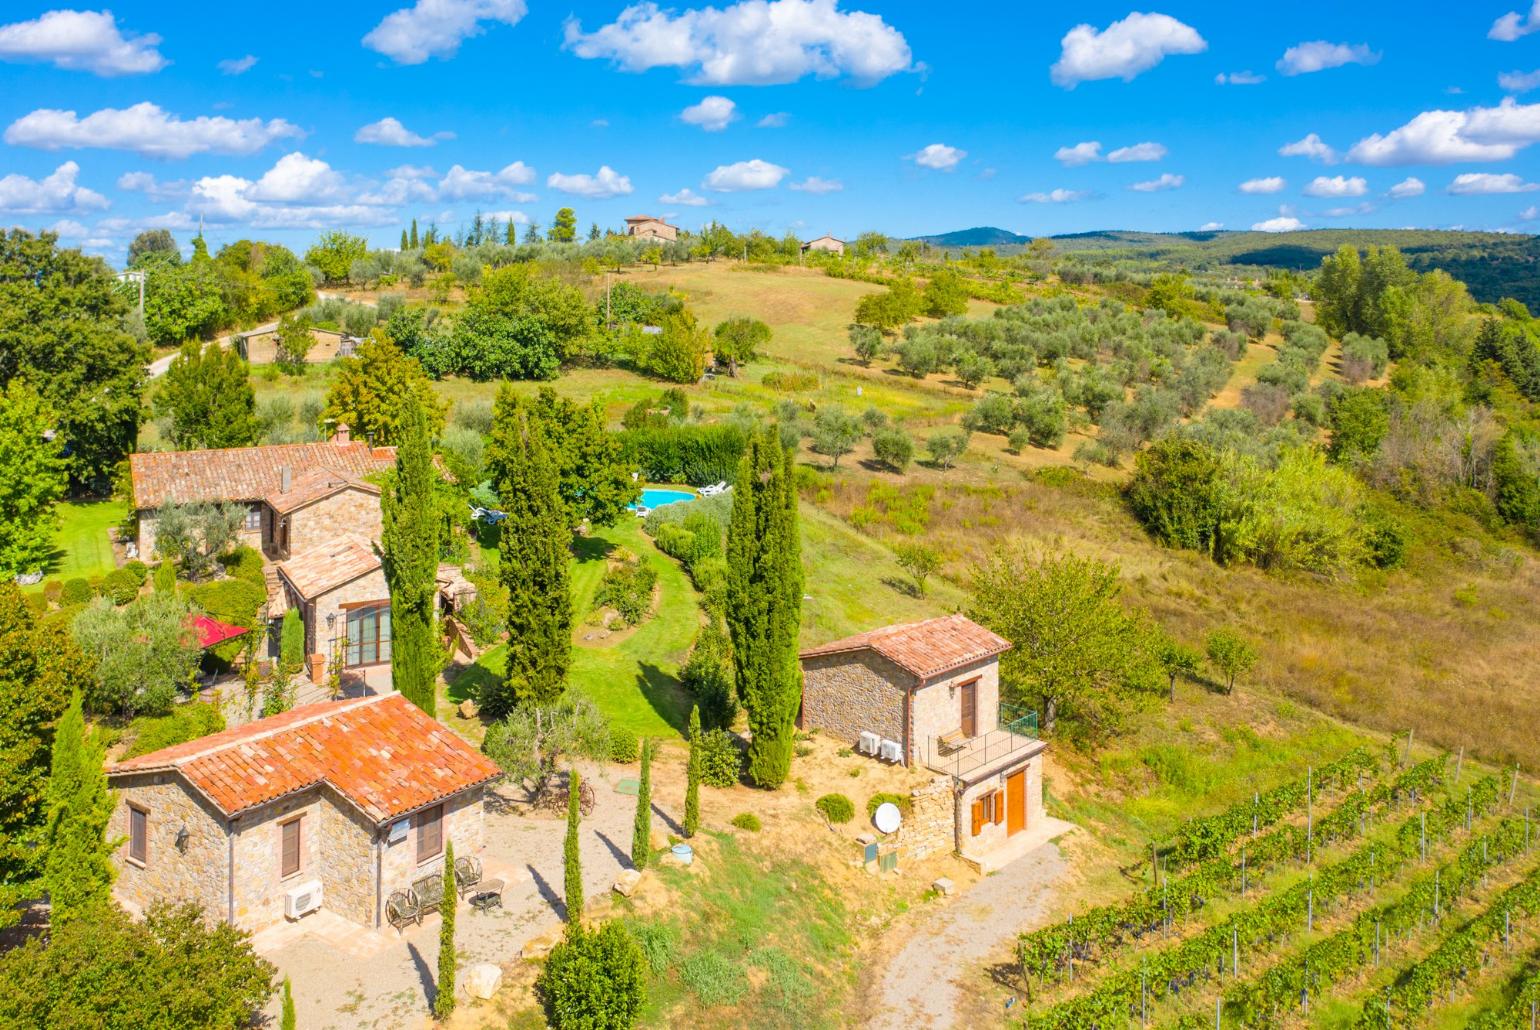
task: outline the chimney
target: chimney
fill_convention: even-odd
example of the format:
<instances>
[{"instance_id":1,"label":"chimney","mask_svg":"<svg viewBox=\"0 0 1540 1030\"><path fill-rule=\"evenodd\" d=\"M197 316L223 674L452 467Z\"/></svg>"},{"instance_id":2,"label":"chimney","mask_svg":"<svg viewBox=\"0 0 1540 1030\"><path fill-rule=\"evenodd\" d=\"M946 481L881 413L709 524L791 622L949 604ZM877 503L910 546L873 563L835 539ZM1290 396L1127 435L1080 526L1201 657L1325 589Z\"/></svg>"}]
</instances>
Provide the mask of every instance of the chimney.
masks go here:
<instances>
[{"instance_id":1,"label":"chimney","mask_svg":"<svg viewBox=\"0 0 1540 1030\"><path fill-rule=\"evenodd\" d=\"M289 493L292 487L292 467L286 465L281 468L280 475L280 493Z\"/></svg>"},{"instance_id":2,"label":"chimney","mask_svg":"<svg viewBox=\"0 0 1540 1030\"><path fill-rule=\"evenodd\" d=\"M340 446L350 443L350 430L346 423L338 423L334 429L332 439L332 443Z\"/></svg>"}]
</instances>

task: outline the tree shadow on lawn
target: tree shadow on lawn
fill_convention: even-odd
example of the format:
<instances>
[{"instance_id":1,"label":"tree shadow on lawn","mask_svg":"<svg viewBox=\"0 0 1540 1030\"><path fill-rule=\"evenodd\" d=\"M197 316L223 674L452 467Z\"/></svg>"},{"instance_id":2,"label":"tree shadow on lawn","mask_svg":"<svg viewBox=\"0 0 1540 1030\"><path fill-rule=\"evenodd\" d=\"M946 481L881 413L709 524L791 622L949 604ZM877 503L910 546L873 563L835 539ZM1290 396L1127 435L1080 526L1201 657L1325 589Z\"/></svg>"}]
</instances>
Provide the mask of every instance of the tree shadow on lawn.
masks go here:
<instances>
[{"instance_id":1,"label":"tree shadow on lawn","mask_svg":"<svg viewBox=\"0 0 1540 1030\"><path fill-rule=\"evenodd\" d=\"M437 992L434 974L415 943L408 943L408 950L422 987L427 1005L431 1010L436 999Z\"/></svg>"},{"instance_id":2,"label":"tree shadow on lawn","mask_svg":"<svg viewBox=\"0 0 1540 1030\"><path fill-rule=\"evenodd\" d=\"M655 713L682 737L686 731L691 699L678 679L652 663L639 662L636 684L641 694Z\"/></svg>"},{"instance_id":3,"label":"tree shadow on lawn","mask_svg":"<svg viewBox=\"0 0 1540 1030\"><path fill-rule=\"evenodd\" d=\"M600 536L590 535L576 537L571 548L574 558L579 562L585 562L606 559L618 546L613 542Z\"/></svg>"},{"instance_id":4,"label":"tree shadow on lawn","mask_svg":"<svg viewBox=\"0 0 1540 1030\"><path fill-rule=\"evenodd\" d=\"M567 917L567 911L565 901L544 878L533 864L527 864L527 868L539 893L544 901L548 904L556 915L564 921Z\"/></svg>"},{"instance_id":5,"label":"tree shadow on lawn","mask_svg":"<svg viewBox=\"0 0 1540 1030\"><path fill-rule=\"evenodd\" d=\"M473 700L480 696L483 687L494 685L500 680L500 672L482 663L496 648L483 654L482 659L470 664L460 666L454 671L452 679L449 674L450 670L445 671L446 696L455 706L468 699Z\"/></svg>"}]
</instances>

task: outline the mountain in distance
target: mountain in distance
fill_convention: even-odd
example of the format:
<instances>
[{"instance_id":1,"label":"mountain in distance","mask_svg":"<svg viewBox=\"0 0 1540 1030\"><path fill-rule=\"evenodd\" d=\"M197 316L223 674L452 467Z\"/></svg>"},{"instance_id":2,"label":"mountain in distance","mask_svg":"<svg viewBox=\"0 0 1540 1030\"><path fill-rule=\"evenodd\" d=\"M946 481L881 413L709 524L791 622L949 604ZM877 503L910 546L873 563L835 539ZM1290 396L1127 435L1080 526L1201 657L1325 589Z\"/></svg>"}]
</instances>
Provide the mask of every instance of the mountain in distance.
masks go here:
<instances>
[{"instance_id":1,"label":"mountain in distance","mask_svg":"<svg viewBox=\"0 0 1540 1030\"><path fill-rule=\"evenodd\" d=\"M1023 245L1031 243L1032 237L1020 235L997 227L975 227L939 234L914 237L914 241L927 243L940 247L973 247Z\"/></svg>"}]
</instances>

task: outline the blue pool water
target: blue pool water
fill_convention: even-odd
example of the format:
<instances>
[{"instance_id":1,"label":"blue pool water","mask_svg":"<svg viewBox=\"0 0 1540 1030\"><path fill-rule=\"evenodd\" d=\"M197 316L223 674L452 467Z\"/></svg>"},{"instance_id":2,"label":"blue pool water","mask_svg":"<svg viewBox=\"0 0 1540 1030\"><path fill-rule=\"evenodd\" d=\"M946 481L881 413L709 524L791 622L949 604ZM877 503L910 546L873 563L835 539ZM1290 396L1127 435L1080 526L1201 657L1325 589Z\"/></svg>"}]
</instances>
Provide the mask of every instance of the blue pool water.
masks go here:
<instances>
[{"instance_id":1,"label":"blue pool water","mask_svg":"<svg viewBox=\"0 0 1540 1030\"><path fill-rule=\"evenodd\" d=\"M693 501L697 495L691 492L680 490L660 488L645 488L639 502L640 506L651 509L674 503ZM637 509L638 503L628 506L633 510Z\"/></svg>"}]
</instances>

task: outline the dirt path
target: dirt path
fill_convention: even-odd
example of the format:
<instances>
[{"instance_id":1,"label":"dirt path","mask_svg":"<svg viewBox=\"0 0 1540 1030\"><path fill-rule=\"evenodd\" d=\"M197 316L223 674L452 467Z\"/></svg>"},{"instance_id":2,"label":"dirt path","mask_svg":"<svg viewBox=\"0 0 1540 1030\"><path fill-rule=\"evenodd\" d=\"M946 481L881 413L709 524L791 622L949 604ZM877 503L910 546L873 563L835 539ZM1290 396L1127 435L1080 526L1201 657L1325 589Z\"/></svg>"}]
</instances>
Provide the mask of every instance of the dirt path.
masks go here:
<instances>
[{"instance_id":1,"label":"dirt path","mask_svg":"<svg viewBox=\"0 0 1540 1030\"><path fill-rule=\"evenodd\" d=\"M984 877L924 923L910 925L908 941L887 964L876 992L877 1012L867 1025L874 1030L924 1027L941 1030L969 1020L958 1020L960 996L957 980L979 976L979 965L1006 945L1014 935L1041 921L1053 900L1052 888L1068 869L1057 845L1048 841L991 876Z\"/></svg>"}]
</instances>

